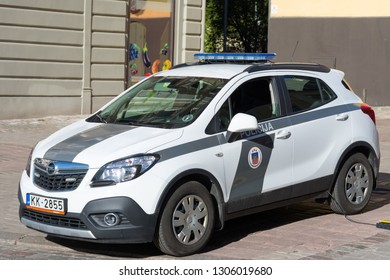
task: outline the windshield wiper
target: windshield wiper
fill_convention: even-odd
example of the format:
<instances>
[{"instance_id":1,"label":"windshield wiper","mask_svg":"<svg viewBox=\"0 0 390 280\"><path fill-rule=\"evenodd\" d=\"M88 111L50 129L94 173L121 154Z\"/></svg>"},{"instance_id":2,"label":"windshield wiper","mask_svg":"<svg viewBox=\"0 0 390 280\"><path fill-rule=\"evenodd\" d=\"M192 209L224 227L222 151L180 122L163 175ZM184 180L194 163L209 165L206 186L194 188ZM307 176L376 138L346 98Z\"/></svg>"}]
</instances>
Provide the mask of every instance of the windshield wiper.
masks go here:
<instances>
[{"instance_id":1,"label":"windshield wiper","mask_svg":"<svg viewBox=\"0 0 390 280\"><path fill-rule=\"evenodd\" d=\"M139 121L126 119L122 119L120 120L116 120L115 123L123 125L127 125L141 127L149 127L164 128L168 128L172 127L172 124L160 122L156 122L150 121L151 122L141 121L141 122Z\"/></svg>"},{"instance_id":2,"label":"windshield wiper","mask_svg":"<svg viewBox=\"0 0 390 280\"><path fill-rule=\"evenodd\" d=\"M106 123L107 124L106 118L105 120L100 114L97 114L97 116L102 123Z\"/></svg>"},{"instance_id":3,"label":"windshield wiper","mask_svg":"<svg viewBox=\"0 0 390 280\"><path fill-rule=\"evenodd\" d=\"M91 122L96 122L107 123L106 119L101 116L100 113L102 112L99 112L95 114L86 119L86 121Z\"/></svg>"}]
</instances>

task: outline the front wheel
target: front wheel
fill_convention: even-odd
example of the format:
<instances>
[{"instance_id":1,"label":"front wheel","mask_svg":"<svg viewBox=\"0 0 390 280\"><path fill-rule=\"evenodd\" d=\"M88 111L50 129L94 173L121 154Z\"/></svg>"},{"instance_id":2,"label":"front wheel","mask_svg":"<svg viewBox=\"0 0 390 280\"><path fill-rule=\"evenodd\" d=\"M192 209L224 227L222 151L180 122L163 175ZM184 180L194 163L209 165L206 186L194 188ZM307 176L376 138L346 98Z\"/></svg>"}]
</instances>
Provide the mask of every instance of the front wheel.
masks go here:
<instances>
[{"instance_id":1,"label":"front wheel","mask_svg":"<svg viewBox=\"0 0 390 280\"><path fill-rule=\"evenodd\" d=\"M358 213L364 209L368 203L373 189L375 179L373 173L372 168L367 158L362 153L356 153L348 158L340 169L332 195L330 206L334 212L347 215Z\"/></svg>"},{"instance_id":2,"label":"front wheel","mask_svg":"<svg viewBox=\"0 0 390 280\"><path fill-rule=\"evenodd\" d=\"M213 202L209 192L201 183L194 182L188 182L179 187L171 196L168 200L163 210L154 242L161 251L167 254L175 256L183 256L195 253L204 247L210 238L214 227L214 218L215 212Z\"/></svg>"}]
</instances>

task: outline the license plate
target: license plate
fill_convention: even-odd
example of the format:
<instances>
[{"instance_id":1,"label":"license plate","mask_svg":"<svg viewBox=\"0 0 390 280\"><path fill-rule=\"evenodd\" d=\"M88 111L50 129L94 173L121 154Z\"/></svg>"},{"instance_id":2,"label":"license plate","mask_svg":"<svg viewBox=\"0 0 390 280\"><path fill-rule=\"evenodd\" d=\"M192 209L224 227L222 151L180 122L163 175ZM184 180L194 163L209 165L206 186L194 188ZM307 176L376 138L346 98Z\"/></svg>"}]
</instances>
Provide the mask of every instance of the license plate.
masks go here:
<instances>
[{"instance_id":1,"label":"license plate","mask_svg":"<svg viewBox=\"0 0 390 280\"><path fill-rule=\"evenodd\" d=\"M56 198L41 196L29 193L27 193L26 198L26 206L27 208L43 212L64 215L66 212L66 199Z\"/></svg>"}]
</instances>

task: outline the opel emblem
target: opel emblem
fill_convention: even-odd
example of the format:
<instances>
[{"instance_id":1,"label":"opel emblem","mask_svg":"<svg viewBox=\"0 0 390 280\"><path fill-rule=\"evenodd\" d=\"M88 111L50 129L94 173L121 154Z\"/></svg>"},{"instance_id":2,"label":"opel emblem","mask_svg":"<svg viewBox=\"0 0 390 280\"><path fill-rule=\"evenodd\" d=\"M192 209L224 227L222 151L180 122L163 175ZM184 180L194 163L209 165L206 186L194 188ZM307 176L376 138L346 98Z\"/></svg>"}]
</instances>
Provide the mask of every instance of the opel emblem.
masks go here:
<instances>
[{"instance_id":1,"label":"opel emblem","mask_svg":"<svg viewBox=\"0 0 390 280\"><path fill-rule=\"evenodd\" d=\"M51 162L47 167L46 170L47 174L52 175L57 173L58 171L58 167L54 164L56 163Z\"/></svg>"}]
</instances>

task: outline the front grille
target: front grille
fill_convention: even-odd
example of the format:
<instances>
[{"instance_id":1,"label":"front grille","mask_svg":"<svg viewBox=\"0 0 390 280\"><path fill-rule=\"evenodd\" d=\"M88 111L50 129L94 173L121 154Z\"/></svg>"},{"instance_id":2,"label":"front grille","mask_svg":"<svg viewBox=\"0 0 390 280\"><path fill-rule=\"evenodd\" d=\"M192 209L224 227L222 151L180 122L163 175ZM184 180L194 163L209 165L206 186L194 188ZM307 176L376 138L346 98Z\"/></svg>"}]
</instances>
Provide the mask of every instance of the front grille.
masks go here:
<instances>
[{"instance_id":1,"label":"front grille","mask_svg":"<svg viewBox=\"0 0 390 280\"><path fill-rule=\"evenodd\" d=\"M73 190L77 188L83 179L86 173L78 174L66 174L50 175L40 169L36 168L34 174L34 184L44 189L51 191L60 191Z\"/></svg>"},{"instance_id":2,"label":"front grille","mask_svg":"<svg viewBox=\"0 0 390 280\"><path fill-rule=\"evenodd\" d=\"M80 184L88 170L88 165L78 163L47 160L47 159L36 158L34 162L33 183L43 189L50 191L66 191L75 190Z\"/></svg>"},{"instance_id":3,"label":"front grille","mask_svg":"<svg viewBox=\"0 0 390 280\"><path fill-rule=\"evenodd\" d=\"M87 229L86 225L79 219L75 218L63 217L55 215L52 215L44 213L39 213L37 212L24 209L23 213L23 217L29 220L49 225L61 227L65 228L80 229Z\"/></svg>"}]
</instances>

